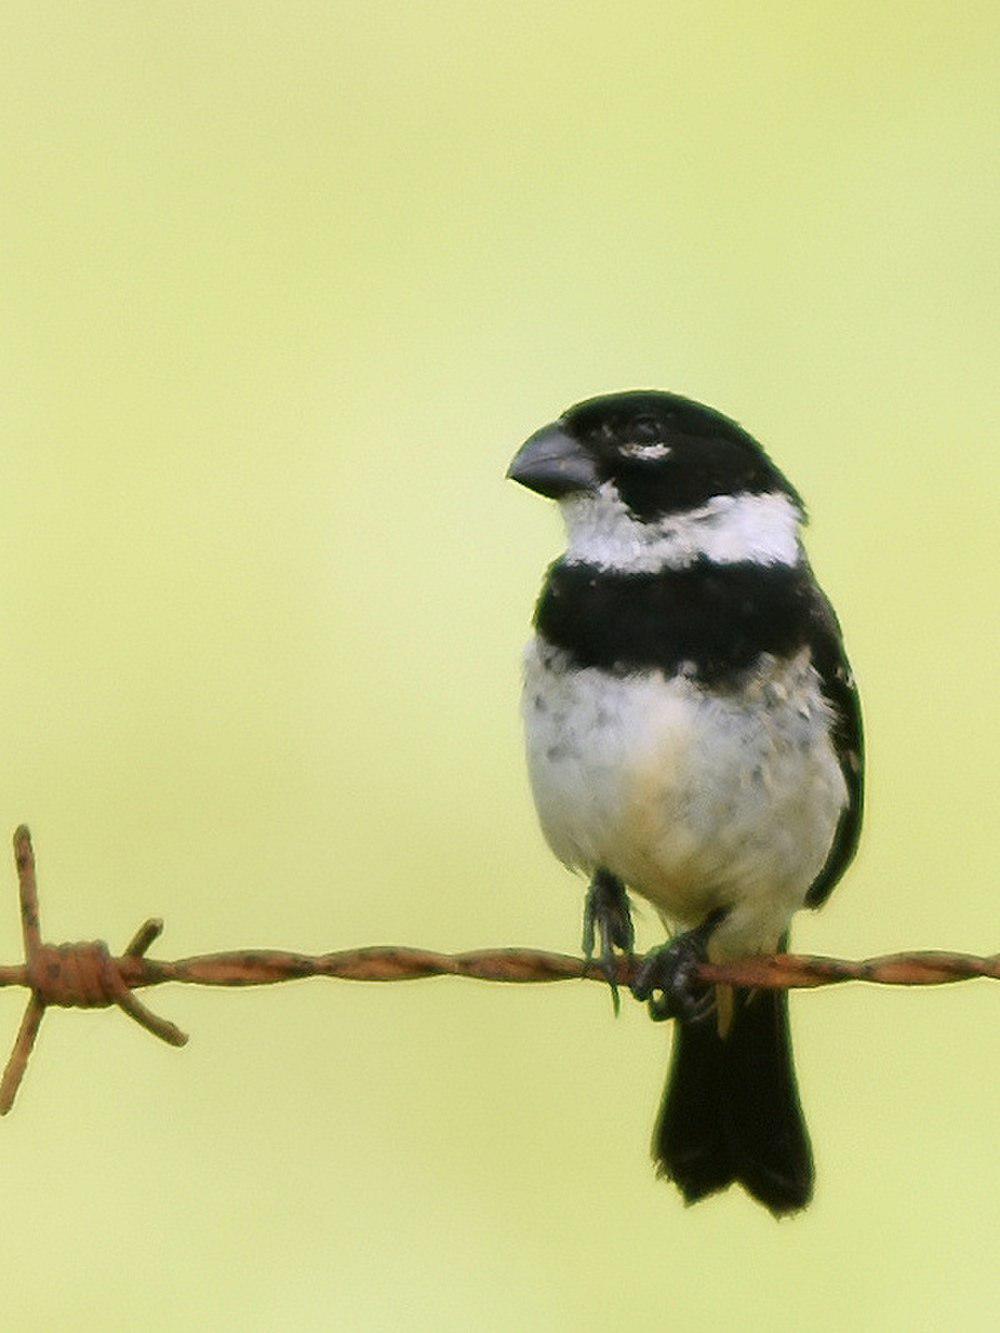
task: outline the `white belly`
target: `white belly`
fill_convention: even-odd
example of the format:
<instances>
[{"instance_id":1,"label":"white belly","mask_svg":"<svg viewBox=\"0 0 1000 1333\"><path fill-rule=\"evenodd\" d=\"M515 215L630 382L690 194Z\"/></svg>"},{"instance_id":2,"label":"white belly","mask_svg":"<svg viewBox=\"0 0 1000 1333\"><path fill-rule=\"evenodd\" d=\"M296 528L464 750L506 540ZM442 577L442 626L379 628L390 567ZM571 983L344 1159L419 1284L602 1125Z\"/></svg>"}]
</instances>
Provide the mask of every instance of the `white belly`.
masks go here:
<instances>
[{"instance_id":1,"label":"white belly","mask_svg":"<svg viewBox=\"0 0 1000 1333\"><path fill-rule=\"evenodd\" d=\"M805 653L790 663L768 658L738 691L711 694L686 676L668 680L657 670L618 677L593 668L569 668L565 654L536 639L527 649L523 703L531 783L543 833L558 858L588 874L603 866L657 906L665 920L692 927L718 906L733 909L713 941L719 954L773 948L825 861L848 793L829 736L830 712L821 695L818 678Z\"/></svg>"}]
</instances>

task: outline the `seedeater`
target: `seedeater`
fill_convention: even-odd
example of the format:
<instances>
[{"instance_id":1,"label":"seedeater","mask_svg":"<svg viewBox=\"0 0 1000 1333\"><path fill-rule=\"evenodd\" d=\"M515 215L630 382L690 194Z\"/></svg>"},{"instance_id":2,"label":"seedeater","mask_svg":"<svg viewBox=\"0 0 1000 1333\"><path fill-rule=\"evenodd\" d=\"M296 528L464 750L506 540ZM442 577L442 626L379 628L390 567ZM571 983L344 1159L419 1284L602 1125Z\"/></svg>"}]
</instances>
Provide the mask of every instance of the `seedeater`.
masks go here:
<instances>
[{"instance_id":1,"label":"seedeater","mask_svg":"<svg viewBox=\"0 0 1000 1333\"><path fill-rule=\"evenodd\" d=\"M675 1182L689 1204L737 1182L777 1216L800 1209L811 1199L814 1176L811 1148L795 1081L785 992L698 988L691 976L697 960L723 961L785 948L794 912L823 904L856 853L863 809L863 740L859 699L835 614L813 575L802 542L804 502L751 434L720 412L672 393L641 389L587 399L532 435L515 455L508 476L558 503L566 524L568 549L546 572L525 661L523 708L530 779L542 830L556 857L589 878L584 915L584 948L589 957L598 941L602 964L613 983L616 950L631 956L634 941L628 890L652 902L673 938L642 961L633 990L657 1018L677 1018L671 1069L652 1144L658 1171Z\"/></svg>"}]
</instances>

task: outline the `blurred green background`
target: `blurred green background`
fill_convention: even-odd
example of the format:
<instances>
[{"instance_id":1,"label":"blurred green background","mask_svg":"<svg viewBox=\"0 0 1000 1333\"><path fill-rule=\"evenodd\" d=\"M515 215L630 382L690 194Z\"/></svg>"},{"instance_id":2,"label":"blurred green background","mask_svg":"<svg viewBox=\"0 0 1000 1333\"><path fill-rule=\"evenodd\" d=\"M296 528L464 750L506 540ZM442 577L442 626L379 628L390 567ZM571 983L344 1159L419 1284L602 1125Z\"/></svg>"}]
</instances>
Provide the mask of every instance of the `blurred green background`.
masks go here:
<instances>
[{"instance_id":1,"label":"blurred green background","mask_svg":"<svg viewBox=\"0 0 1000 1333\"><path fill-rule=\"evenodd\" d=\"M995 7L979 3L657 3L6 3L0 46L3 448L0 825L30 821L38 849L46 936L124 941L144 915L165 915L164 956L254 944L315 950L389 941L452 949L517 943L575 949L582 887L553 861L537 833L522 763L517 707L519 656L542 569L562 535L549 507L502 480L509 456L527 433L580 397L624 386L666 386L717 405L758 434L813 504L813 561L841 612L866 701L872 769L864 854L825 912L796 925L799 948L855 957L909 946L996 950L996 336ZM646 1157L669 1038L630 1003L617 1023L597 986L508 988L446 980L380 987L315 982L256 992L156 991L154 1005L193 1033L179 1054L112 1014L51 1016L13 1115L2 1124L4 1324L26 1328L656 1329L676 1326L802 1329L996 1327L1000 1217L996 1086L1000 992L986 983L926 992L844 989L795 999L797 1058L820 1171L815 1207L781 1226L736 1192L687 1212ZM12 872L8 870L0 958L20 952ZM13 1037L24 995L3 992L0 1026Z\"/></svg>"}]
</instances>

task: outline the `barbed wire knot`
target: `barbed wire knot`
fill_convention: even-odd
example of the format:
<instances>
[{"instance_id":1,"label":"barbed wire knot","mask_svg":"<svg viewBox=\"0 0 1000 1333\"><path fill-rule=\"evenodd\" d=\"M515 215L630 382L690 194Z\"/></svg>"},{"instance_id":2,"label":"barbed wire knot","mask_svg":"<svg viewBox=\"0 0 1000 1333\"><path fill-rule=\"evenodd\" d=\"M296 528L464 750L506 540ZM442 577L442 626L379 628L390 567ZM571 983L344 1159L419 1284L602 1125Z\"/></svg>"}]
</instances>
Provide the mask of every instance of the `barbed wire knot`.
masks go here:
<instances>
[{"instance_id":1,"label":"barbed wire knot","mask_svg":"<svg viewBox=\"0 0 1000 1333\"><path fill-rule=\"evenodd\" d=\"M43 944L35 950L27 965L29 983L34 994L46 1005L86 1008L106 1007L116 1003L120 978L113 966L109 949L103 941L68 943L57 946Z\"/></svg>"},{"instance_id":2,"label":"barbed wire knot","mask_svg":"<svg viewBox=\"0 0 1000 1333\"><path fill-rule=\"evenodd\" d=\"M86 1008L118 1007L134 1021L165 1042L178 1046L186 1044L188 1037L171 1022L156 1015L134 995L121 971L124 964L141 957L162 931L162 920L148 919L133 936L120 960L112 956L106 943L102 940L51 945L41 941L39 905L33 848L29 829L23 824L14 833L15 862L17 867L25 963L11 979L30 988L31 993L15 1043L0 1083L0 1116L11 1110L47 1006Z\"/></svg>"}]
</instances>

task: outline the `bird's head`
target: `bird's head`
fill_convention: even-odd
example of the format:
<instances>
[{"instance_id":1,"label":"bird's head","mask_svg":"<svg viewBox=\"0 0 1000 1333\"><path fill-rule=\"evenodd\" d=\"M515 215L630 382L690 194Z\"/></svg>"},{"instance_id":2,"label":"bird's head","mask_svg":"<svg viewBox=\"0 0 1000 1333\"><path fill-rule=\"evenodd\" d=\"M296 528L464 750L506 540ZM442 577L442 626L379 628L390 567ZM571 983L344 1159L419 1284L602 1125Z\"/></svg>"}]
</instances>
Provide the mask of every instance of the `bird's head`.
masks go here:
<instances>
[{"instance_id":1,"label":"bird's head","mask_svg":"<svg viewBox=\"0 0 1000 1333\"><path fill-rule=\"evenodd\" d=\"M757 441L734 421L711 408L675 394L650 390L635 390L596 397L580 403L529 437L514 457L507 476L542 495L558 500L568 526L570 558L611 567L655 568L665 564L685 564L701 555L723 562L748 558L765 563L794 563L798 556L798 526L804 519L803 502Z\"/></svg>"}]
</instances>

